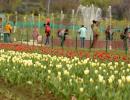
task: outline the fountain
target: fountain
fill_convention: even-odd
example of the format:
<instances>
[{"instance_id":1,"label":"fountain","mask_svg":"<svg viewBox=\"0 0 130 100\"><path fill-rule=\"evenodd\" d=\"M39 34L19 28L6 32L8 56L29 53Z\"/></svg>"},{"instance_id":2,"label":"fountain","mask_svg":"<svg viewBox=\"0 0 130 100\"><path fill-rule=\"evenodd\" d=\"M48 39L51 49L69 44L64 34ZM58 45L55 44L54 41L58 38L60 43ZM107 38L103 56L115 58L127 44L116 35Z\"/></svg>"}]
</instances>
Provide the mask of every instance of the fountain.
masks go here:
<instances>
[{"instance_id":1,"label":"fountain","mask_svg":"<svg viewBox=\"0 0 130 100\"><path fill-rule=\"evenodd\" d=\"M51 0L48 0L47 12L47 13L49 17L50 9Z\"/></svg>"},{"instance_id":2,"label":"fountain","mask_svg":"<svg viewBox=\"0 0 130 100\"><path fill-rule=\"evenodd\" d=\"M14 29L14 34L17 30L17 26L18 18L18 14L16 10L15 14L15 18Z\"/></svg>"},{"instance_id":3,"label":"fountain","mask_svg":"<svg viewBox=\"0 0 130 100\"><path fill-rule=\"evenodd\" d=\"M63 28L62 23L63 25L64 15L63 10L62 12L61 10L60 19L60 29Z\"/></svg>"},{"instance_id":4,"label":"fountain","mask_svg":"<svg viewBox=\"0 0 130 100\"><path fill-rule=\"evenodd\" d=\"M76 10L72 9L72 17L71 22L73 26L72 31L73 31L73 35L74 35L75 27L75 23L74 25L75 21L75 11Z\"/></svg>"},{"instance_id":5,"label":"fountain","mask_svg":"<svg viewBox=\"0 0 130 100\"><path fill-rule=\"evenodd\" d=\"M91 26L93 20L100 21L102 17L100 16L102 16L102 12L101 8L98 8L93 5L89 6L86 6L80 5L78 8L76 16L79 14L81 14L83 20L82 25L83 23L88 30L86 41L87 40L93 39L93 36Z\"/></svg>"},{"instance_id":6,"label":"fountain","mask_svg":"<svg viewBox=\"0 0 130 100\"><path fill-rule=\"evenodd\" d=\"M39 13L38 18L38 27L40 31L40 27L41 19L41 15Z\"/></svg>"}]
</instances>

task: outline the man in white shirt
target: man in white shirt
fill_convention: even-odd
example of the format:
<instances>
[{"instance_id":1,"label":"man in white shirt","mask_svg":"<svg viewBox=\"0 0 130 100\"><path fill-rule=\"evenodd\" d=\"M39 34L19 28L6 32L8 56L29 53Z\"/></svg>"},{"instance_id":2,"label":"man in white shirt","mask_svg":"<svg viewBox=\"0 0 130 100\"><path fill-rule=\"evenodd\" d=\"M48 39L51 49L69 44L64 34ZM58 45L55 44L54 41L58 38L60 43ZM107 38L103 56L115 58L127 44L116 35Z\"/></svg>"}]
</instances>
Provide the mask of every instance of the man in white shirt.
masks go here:
<instances>
[{"instance_id":1,"label":"man in white shirt","mask_svg":"<svg viewBox=\"0 0 130 100\"><path fill-rule=\"evenodd\" d=\"M80 29L78 31L80 35L81 44L81 48L84 48L85 41L87 33L87 31L86 26L85 28L83 24Z\"/></svg>"}]
</instances>

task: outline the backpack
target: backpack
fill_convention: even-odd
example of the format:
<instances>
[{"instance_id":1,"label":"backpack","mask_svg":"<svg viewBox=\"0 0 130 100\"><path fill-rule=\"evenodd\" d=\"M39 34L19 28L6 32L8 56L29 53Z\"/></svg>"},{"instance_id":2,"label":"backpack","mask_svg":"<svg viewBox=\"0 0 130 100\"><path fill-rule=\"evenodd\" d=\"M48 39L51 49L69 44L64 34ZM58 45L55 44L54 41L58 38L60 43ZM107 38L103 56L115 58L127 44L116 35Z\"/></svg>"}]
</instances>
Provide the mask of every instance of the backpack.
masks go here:
<instances>
[{"instance_id":1,"label":"backpack","mask_svg":"<svg viewBox=\"0 0 130 100\"><path fill-rule=\"evenodd\" d=\"M58 31L58 36L60 37L64 36L65 31L66 30L62 29Z\"/></svg>"},{"instance_id":2,"label":"backpack","mask_svg":"<svg viewBox=\"0 0 130 100\"><path fill-rule=\"evenodd\" d=\"M61 29L60 28L57 32L57 36L60 37L60 33Z\"/></svg>"},{"instance_id":3,"label":"backpack","mask_svg":"<svg viewBox=\"0 0 130 100\"><path fill-rule=\"evenodd\" d=\"M125 34L121 33L120 38L120 39L124 40L126 38Z\"/></svg>"}]
</instances>

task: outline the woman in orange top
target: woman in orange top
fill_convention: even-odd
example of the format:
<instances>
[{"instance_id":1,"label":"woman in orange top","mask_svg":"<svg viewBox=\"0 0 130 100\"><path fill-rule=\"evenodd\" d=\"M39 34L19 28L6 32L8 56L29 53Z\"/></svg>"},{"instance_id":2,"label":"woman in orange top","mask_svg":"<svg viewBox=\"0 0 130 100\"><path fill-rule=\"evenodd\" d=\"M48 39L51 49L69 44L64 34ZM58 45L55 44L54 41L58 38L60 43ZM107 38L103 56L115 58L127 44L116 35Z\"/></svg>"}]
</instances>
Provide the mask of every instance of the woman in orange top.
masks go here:
<instances>
[{"instance_id":1,"label":"woman in orange top","mask_svg":"<svg viewBox=\"0 0 130 100\"><path fill-rule=\"evenodd\" d=\"M11 42L11 38L10 35L12 32L12 27L8 22L5 26L4 41L5 42L7 43Z\"/></svg>"}]
</instances>

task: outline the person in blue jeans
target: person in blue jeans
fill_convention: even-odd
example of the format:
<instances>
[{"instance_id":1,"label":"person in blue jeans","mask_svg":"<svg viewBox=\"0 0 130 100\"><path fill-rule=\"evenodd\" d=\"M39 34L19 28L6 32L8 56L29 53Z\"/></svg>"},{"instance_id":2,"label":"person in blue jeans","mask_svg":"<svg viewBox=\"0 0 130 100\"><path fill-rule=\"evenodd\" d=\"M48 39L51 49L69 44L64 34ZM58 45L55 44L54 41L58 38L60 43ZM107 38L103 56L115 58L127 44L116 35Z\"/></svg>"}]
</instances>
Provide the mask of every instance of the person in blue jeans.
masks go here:
<instances>
[{"instance_id":1,"label":"person in blue jeans","mask_svg":"<svg viewBox=\"0 0 130 100\"><path fill-rule=\"evenodd\" d=\"M80 29L78 31L80 35L81 47L82 48L84 48L86 36L87 35L87 31L86 26L85 28L83 24Z\"/></svg>"}]
</instances>

